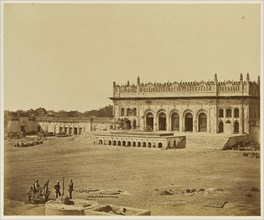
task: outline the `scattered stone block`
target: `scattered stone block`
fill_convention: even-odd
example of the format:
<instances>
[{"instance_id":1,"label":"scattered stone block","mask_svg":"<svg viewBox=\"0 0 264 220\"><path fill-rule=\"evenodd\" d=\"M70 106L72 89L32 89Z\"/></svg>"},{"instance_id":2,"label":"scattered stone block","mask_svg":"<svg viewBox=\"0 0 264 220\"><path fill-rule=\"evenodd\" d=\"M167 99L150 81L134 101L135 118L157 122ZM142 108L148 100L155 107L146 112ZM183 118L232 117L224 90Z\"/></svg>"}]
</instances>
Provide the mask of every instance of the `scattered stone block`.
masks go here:
<instances>
[{"instance_id":1,"label":"scattered stone block","mask_svg":"<svg viewBox=\"0 0 264 220\"><path fill-rule=\"evenodd\" d=\"M208 200L206 204L203 206L206 207L219 208L223 208L224 206L227 202L228 201L218 200Z\"/></svg>"}]
</instances>

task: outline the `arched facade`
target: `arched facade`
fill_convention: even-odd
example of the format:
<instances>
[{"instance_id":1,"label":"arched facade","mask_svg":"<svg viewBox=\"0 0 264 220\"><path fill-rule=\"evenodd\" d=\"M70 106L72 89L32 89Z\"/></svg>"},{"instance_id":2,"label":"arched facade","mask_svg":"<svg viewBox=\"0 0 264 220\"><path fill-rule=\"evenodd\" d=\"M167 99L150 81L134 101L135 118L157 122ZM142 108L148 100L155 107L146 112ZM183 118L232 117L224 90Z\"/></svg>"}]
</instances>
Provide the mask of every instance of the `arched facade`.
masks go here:
<instances>
[{"instance_id":1,"label":"arched facade","mask_svg":"<svg viewBox=\"0 0 264 220\"><path fill-rule=\"evenodd\" d=\"M249 133L250 127L259 125L260 117L260 79L257 81L249 81L249 74L245 80L241 74L239 81L232 81L228 80L219 82L216 74L213 80L194 82L182 82L154 83L141 83L139 77L136 84L119 85L114 84L113 96L112 98L114 105L114 113L116 121L127 118L131 123L131 129L136 129L140 131L146 131L150 132L155 131L189 132L228 133Z\"/></svg>"}]
</instances>

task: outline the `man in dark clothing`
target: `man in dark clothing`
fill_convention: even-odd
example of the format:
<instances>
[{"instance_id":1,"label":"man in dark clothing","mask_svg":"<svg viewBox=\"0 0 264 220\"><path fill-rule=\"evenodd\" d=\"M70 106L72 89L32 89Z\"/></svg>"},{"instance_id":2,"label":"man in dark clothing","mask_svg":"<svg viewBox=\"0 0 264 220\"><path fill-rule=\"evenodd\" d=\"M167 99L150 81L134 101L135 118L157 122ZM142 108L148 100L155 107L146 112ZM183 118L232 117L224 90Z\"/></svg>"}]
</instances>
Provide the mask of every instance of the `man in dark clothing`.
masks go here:
<instances>
[{"instance_id":1,"label":"man in dark clothing","mask_svg":"<svg viewBox=\"0 0 264 220\"><path fill-rule=\"evenodd\" d=\"M58 180L55 186L54 186L56 198L60 197L61 196L60 189L60 185Z\"/></svg>"},{"instance_id":2,"label":"man in dark clothing","mask_svg":"<svg viewBox=\"0 0 264 220\"><path fill-rule=\"evenodd\" d=\"M71 178L70 181L68 184L68 190L70 199L72 199L73 186L73 182Z\"/></svg>"},{"instance_id":3,"label":"man in dark clothing","mask_svg":"<svg viewBox=\"0 0 264 220\"><path fill-rule=\"evenodd\" d=\"M40 189L40 185L38 181L38 179L36 179L34 185L34 192L36 192Z\"/></svg>"}]
</instances>

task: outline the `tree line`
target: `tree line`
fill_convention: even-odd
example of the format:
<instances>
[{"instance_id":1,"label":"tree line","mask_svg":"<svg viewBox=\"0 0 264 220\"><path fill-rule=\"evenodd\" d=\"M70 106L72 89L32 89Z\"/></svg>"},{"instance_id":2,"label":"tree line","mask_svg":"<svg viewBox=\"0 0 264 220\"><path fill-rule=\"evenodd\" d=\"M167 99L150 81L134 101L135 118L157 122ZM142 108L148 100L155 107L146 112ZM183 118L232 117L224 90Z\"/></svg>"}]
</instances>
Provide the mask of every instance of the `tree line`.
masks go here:
<instances>
[{"instance_id":1,"label":"tree line","mask_svg":"<svg viewBox=\"0 0 264 220\"><path fill-rule=\"evenodd\" d=\"M111 105L107 105L109 106L106 106L97 110L93 110L82 112L80 112L76 110L66 111L62 110L58 111L50 110L46 110L45 108L41 107L34 109L26 110L28 111L20 110L19 110L15 112L19 115L27 114L30 117L46 117L44 116L53 117L93 117L91 116L98 117L113 117L113 106Z\"/></svg>"}]
</instances>

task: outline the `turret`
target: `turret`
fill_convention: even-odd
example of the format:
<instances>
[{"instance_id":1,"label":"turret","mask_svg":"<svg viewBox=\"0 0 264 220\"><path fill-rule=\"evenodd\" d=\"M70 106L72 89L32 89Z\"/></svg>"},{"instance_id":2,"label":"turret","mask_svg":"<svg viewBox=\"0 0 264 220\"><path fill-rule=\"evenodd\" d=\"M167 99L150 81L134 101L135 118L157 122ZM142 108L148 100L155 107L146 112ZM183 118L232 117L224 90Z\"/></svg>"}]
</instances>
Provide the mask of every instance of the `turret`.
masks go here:
<instances>
[{"instance_id":1,"label":"turret","mask_svg":"<svg viewBox=\"0 0 264 220\"><path fill-rule=\"evenodd\" d=\"M137 80L137 93L139 93L140 89L140 77L138 77Z\"/></svg>"},{"instance_id":2,"label":"turret","mask_svg":"<svg viewBox=\"0 0 264 220\"><path fill-rule=\"evenodd\" d=\"M138 77L137 80L137 85L140 85L140 77Z\"/></svg>"},{"instance_id":3,"label":"turret","mask_svg":"<svg viewBox=\"0 0 264 220\"><path fill-rule=\"evenodd\" d=\"M240 77L240 87L239 85L240 89L240 90L242 93L243 95L243 74L241 72Z\"/></svg>"},{"instance_id":4,"label":"turret","mask_svg":"<svg viewBox=\"0 0 264 220\"><path fill-rule=\"evenodd\" d=\"M240 83L243 83L243 74L241 72L240 77Z\"/></svg>"},{"instance_id":5,"label":"turret","mask_svg":"<svg viewBox=\"0 0 264 220\"><path fill-rule=\"evenodd\" d=\"M249 85L250 87L249 82L250 78L249 77L249 73L247 73L246 78L245 90L248 95L249 93Z\"/></svg>"},{"instance_id":6,"label":"turret","mask_svg":"<svg viewBox=\"0 0 264 220\"><path fill-rule=\"evenodd\" d=\"M214 77L214 81L216 96L218 93L217 94L218 89L218 84L217 73L215 73Z\"/></svg>"},{"instance_id":7,"label":"turret","mask_svg":"<svg viewBox=\"0 0 264 220\"><path fill-rule=\"evenodd\" d=\"M247 76L246 79L248 83L250 79L249 77L249 73L247 73Z\"/></svg>"},{"instance_id":8,"label":"turret","mask_svg":"<svg viewBox=\"0 0 264 220\"><path fill-rule=\"evenodd\" d=\"M116 91L115 86L116 88L116 82L114 80L113 85L113 96L115 96Z\"/></svg>"}]
</instances>

